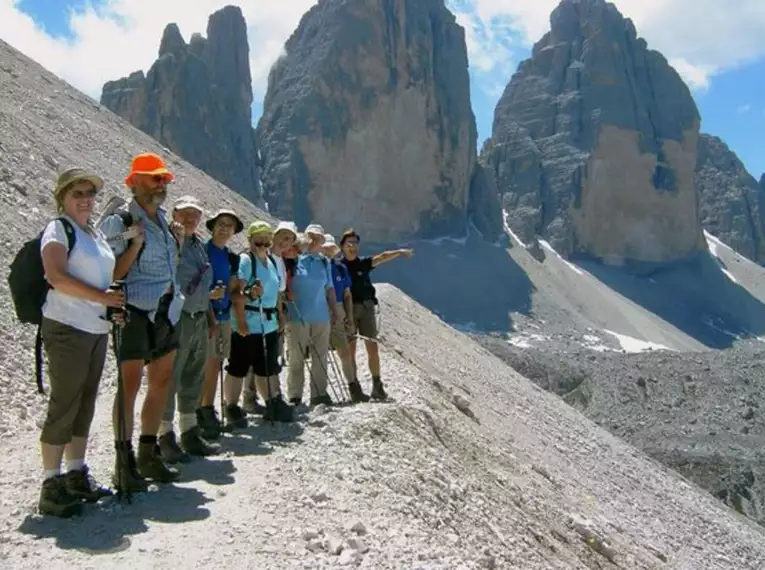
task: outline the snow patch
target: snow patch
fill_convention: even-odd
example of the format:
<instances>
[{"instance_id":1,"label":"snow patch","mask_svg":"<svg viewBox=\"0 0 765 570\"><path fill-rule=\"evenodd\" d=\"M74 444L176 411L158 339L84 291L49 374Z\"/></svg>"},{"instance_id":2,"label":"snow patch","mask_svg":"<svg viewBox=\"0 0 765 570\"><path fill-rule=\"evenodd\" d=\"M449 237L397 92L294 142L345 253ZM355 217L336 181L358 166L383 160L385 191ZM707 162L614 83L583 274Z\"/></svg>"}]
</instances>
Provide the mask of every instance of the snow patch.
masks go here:
<instances>
[{"instance_id":1,"label":"snow patch","mask_svg":"<svg viewBox=\"0 0 765 570\"><path fill-rule=\"evenodd\" d=\"M533 346L533 342L543 342L551 340L550 338L544 335L531 333L532 334L518 335L512 336L507 338L507 343L520 348L530 348Z\"/></svg>"},{"instance_id":2,"label":"snow patch","mask_svg":"<svg viewBox=\"0 0 765 570\"><path fill-rule=\"evenodd\" d=\"M585 275L585 273L578 267L572 263L566 260L556 251L552 247L547 241L540 239L539 242L544 248L552 253L561 261L574 271L576 273L580 275Z\"/></svg>"},{"instance_id":3,"label":"snow patch","mask_svg":"<svg viewBox=\"0 0 765 570\"><path fill-rule=\"evenodd\" d=\"M719 257L718 248L724 248L731 252L737 259L746 259L741 256L731 248L725 244L716 237L705 230L704 232L708 245L710 251L717 261L720 268L732 283L738 283L738 281L731 272L726 269Z\"/></svg>"},{"instance_id":4,"label":"snow patch","mask_svg":"<svg viewBox=\"0 0 765 570\"><path fill-rule=\"evenodd\" d=\"M599 352L604 352L615 351L615 349L606 345L601 338L595 335L585 334L582 339L584 345L587 349Z\"/></svg>"},{"instance_id":5,"label":"snow patch","mask_svg":"<svg viewBox=\"0 0 765 570\"><path fill-rule=\"evenodd\" d=\"M617 338L623 350L629 353L637 353L652 350L668 350L673 351L673 349L660 344L635 338L630 336L604 329L605 332Z\"/></svg>"},{"instance_id":6,"label":"snow patch","mask_svg":"<svg viewBox=\"0 0 765 570\"><path fill-rule=\"evenodd\" d=\"M525 243L519 239L517 235L513 232L508 223L508 216L507 212L503 210L502 214L503 216L503 224L505 232L514 240L520 245L525 248L528 246Z\"/></svg>"}]
</instances>

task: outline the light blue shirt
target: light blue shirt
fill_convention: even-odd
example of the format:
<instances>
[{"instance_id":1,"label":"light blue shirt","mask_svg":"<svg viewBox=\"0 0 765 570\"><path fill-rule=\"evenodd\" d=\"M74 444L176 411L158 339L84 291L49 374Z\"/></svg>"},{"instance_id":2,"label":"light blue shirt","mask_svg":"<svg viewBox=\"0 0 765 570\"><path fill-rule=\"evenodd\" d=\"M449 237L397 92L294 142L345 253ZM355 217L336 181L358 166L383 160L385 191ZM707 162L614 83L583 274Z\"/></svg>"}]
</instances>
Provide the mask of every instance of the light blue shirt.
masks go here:
<instances>
[{"instance_id":1,"label":"light blue shirt","mask_svg":"<svg viewBox=\"0 0 765 570\"><path fill-rule=\"evenodd\" d=\"M252 257L247 253L242 253L240 257L238 273L238 278L246 282L246 287L250 287L256 279L260 280L263 288L262 298L247 300L245 307L253 307L257 310L249 310L245 308L245 318L250 334L268 334L279 329L277 312L273 312L270 319L264 313L264 320L261 322L260 313L257 308L262 303L262 308L276 309L279 294L280 276L278 268L269 257L266 261L266 265L255 257L256 266L255 279L253 275ZM234 310L231 314L232 330L237 331L237 318Z\"/></svg>"},{"instance_id":2,"label":"light blue shirt","mask_svg":"<svg viewBox=\"0 0 765 570\"><path fill-rule=\"evenodd\" d=\"M329 259L319 254L300 254L297 259L291 286L294 297L294 302L288 304L290 320L311 324L330 323L330 312L327 297L327 288L331 289L334 295L334 287Z\"/></svg>"},{"instance_id":3,"label":"light blue shirt","mask_svg":"<svg viewBox=\"0 0 765 570\"><path fill-rule=\"evenodd\" d=\"M161 298L172 285L175 289L175 300L178 305L178 317L183 300L177 280L178 245L165 220L166 212L162 207L158 211L158 225L148 218L145 211L135 200L131 198L127 210L132 216L134 224L144 223L145 237L143 250L124 278L126 289L127 303L149 313L152 320ZM127 240L119 235L127 229L118 214L113 214L102 221L100 227L115 256L119 258L127 248Z\"/></svg>"}]
</instances>

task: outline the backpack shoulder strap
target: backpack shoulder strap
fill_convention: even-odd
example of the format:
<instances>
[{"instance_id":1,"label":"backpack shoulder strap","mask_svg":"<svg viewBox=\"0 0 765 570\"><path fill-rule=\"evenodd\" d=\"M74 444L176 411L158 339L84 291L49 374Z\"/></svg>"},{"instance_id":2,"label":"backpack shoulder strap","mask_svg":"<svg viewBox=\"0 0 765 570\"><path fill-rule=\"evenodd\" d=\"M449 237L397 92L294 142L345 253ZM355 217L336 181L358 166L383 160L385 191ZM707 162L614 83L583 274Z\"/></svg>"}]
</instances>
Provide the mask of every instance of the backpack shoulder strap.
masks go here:
<instances>
[{"instance_id":1,"label":"backpack shoulder strap","mask_svg":"<svg viewBox=\"0 0 765 570\"><path fill-rule=\"evenodd\" d=\"M70 254L76 243L76 232L74 227L69 220L62 216L56 219L61 222L64 228L67 237L68 243L68 254Z\"/></svg>"}]
</instances>

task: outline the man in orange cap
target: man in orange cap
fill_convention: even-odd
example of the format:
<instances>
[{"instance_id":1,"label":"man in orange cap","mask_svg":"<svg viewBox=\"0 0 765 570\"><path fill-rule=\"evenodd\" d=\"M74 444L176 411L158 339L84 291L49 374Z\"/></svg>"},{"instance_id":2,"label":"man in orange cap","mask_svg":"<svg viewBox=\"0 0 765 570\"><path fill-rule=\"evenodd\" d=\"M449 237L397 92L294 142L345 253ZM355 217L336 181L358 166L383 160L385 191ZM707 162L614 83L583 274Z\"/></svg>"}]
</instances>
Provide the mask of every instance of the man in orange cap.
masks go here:
<instances>
[{"instance_id":1,"label":"man in orange cap","mask_svg":"<svg viewBox=\"0 0 765 570\"><path fill-rule=\"evenodd\" d=\"M159 452L157 437L166 403L179 336L177 325L184 299L177 282L178 244L182 228L175 228L166 221L166 211L161 207L167 196L167 186L174 178L161 157L151 152L134 156L125 182L132 193L132 198L124 207L101 221L101 228L116 257L115 279L124 279L129 319L122 332L121 344L116 349L116 356L122 373L124 399L121 403L115 399L114 422L116 457L114 486L127 493L145 491L148 486L146 478L159 482L170 482L179 479L179 472L165 463ZM142 409L137 462L133 451L132 440L135 400L139 390L144 366L147 372L148 389Z\"/></svg>"}]
</instances>

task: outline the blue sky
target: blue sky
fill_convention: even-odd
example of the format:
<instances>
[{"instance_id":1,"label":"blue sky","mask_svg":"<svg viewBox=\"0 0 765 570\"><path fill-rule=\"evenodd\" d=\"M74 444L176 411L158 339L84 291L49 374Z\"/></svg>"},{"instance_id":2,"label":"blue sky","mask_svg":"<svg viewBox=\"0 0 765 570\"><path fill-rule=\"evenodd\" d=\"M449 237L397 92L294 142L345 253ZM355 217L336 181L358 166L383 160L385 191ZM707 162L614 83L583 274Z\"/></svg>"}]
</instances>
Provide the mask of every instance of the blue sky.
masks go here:
<instances>
[{"instance_id":1,"label":"blue sky","mask_svg":"<svg viewBox=\"0 0 765 570\"><path fill-rule=\"evenodd\" d=\"M315 0L289 0L289 4L260 0L229 2L212 0L53 0L0 0L0 37L36 59L96 99L104 82L138 69L147 69L155 57L161 31L167 21L177 21L187 40L192 32L205 30L207 15L225 3L239 3L250 26L251 59L255 94L254 119L259 118L267 71L301 15ZM765 29L765 3L761 0L738 0L734 15L717 0L615 0L618 9L634 20L639 32L654 47L661 50L688 82L702 116L702 131L720 136L738 155L755 179L765 172L765 42L761 30ZM549 13L557 0L446 0L448 4L465 28L471 64L471 95L479 133L479 145L490 133L493 110L499 95L520 60L528 56L531 44L549 27Z\"/></svg>"}]
</instances>

